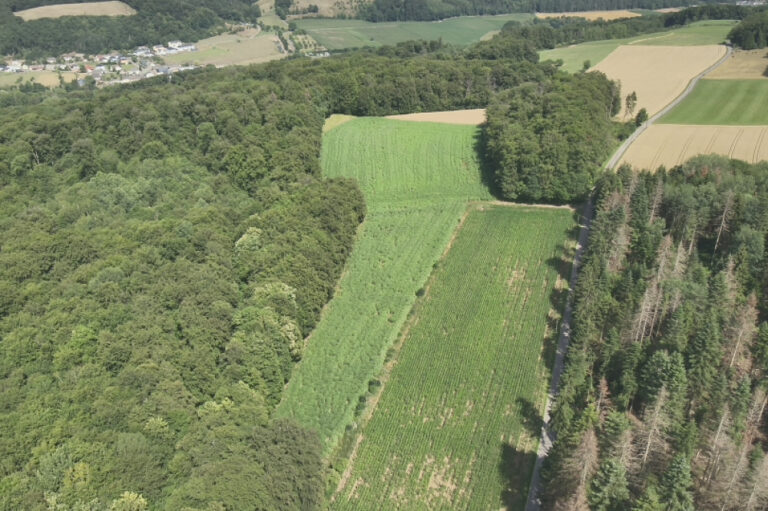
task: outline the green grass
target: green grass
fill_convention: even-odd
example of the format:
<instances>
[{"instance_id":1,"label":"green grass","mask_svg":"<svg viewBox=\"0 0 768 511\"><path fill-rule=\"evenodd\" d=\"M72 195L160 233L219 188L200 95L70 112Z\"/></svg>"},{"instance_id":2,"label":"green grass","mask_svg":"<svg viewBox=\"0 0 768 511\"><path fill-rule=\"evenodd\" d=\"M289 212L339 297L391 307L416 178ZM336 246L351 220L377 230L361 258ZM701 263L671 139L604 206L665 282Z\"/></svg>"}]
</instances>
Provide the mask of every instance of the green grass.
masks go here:
<instances>
[{"instance_id":1,"label":"green grass","mask_svg":"<svg viewBox=\"0 0 768 511\"><path fill-rule=\"evenodd\" d=\"M615 49L621 45L631 44L635 45L692 46L716 44L722 43L731 29L736 23L735 21L721 20L696 22L681 28L659 33L647 34L631 38L599 41L542 51L539 54L541 60L553 60L562 59L564 63L563 69L570 72L580 71L585 60L589 60L593 67L605 58Z\"/></svg>"},{"instance_id":2,"label":"green grass","mask_svg":"<svg viewBox=\"0 0 768 511\"><path fill-rule=\"evenodd\" d=\"M691 94L679 105L661 119L660 123L673 124L732 125L768 125L768 80L701 80Z\"/></svg>"},{"instance_id":3,"label":"green grass","mask_svg":"<svg viewBox=\"0 0 768 511\"><path fill-rule=\"evenodd\" d=\"M481 180L481 173L474 146L478 131L476 127L399 121L361 117L338 126L324 136L322 162L325 176L356 177L366 197L368 212L336 294L310 338L303 360L295 369L276 412L277 416L292 417L301 424L318 431L327 453L335 446L354 416L359 397L367 392L369 381L380 373L387 351L393 344L416 298L416 292L423 286L443 252L465 209L468 200L492 198Z\"/></svg>"},{"instance_id":4,"label":"green grass","mask_svg":"<svg viewBox=\"0 0 768 511\"><path fill-rule=\"evenodd\" d=\"M540 415L546 396L549 357L542 348L555 342L557 327L553 308L559 309L565 289L554 291L559 272L568 273L570 264L564 261L564 241L571 237L575 226L571 210L488 206L470 213L450 251L431 281L426 299L421 303L372 417L362 431L362 439L349 477L330 509L495 509L523 509L540 430Z\"/></svg>"},{"instance_id":5,"label":"green grass","mask_svg":"<svg viewBox=\"0 0 768 511\"><path fill-rule=\"evenodd\" d=\"M533 20L533 16L529 14L508 14L510 15L461 17L435 22L409 22L373 23L360 20L316 19L296 20L297 26L305 30L322 45L331 50L367 46L393 45L399 42L418 39L429 40L436 40L440 38L446 43L454 45L463 46L479 41L484 35L499 29L510 20L523 21Z\"/></svg>"}]
</instances>

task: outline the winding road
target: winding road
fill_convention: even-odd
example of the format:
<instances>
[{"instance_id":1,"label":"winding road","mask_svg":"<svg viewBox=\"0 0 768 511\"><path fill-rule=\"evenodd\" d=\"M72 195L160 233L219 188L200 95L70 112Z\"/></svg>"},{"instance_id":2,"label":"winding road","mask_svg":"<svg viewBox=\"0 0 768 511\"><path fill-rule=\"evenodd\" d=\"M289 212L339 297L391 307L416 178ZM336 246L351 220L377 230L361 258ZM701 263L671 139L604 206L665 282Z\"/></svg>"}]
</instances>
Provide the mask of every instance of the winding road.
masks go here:
<instances>
[{"instance_id":1,"label":"winding road","mask_svg":"<svg viewBox=\"0 0 768 511\"><path fill-rule=\"evenodd\" d=\"M529 490L525 511L541 511L541 502L539 496L541 480L541 468L546 457L556 438L556 434L552 429L550 423L550 416L553 403L564 367L565 355L568 349L570 339L573 302L573 292L578 276L581 259L588 240L589 228L595 211L591 198L584 207L582 228L579 235L578 246L573 262L569 284L569 288L552 374L548 397L544 412L542 432ZM685 90L671 102L642 125L618 148L604 168L613 171L628 149L639 137L643 132L687 97L702 78L719 67L732 55L733 49L728 44L726 54L711 66L692 79Z\"/></svg>"}]
</instances>

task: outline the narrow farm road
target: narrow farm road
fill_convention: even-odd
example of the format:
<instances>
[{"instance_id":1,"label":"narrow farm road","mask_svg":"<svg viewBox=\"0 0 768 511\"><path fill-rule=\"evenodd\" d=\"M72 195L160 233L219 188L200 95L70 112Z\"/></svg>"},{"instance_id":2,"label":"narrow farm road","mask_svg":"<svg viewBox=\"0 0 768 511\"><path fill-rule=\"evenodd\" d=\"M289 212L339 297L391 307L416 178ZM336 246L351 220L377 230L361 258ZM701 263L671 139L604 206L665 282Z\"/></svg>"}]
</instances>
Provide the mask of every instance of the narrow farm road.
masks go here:
<instances>
[{"instance_id":1,"label":"narrow farm road","mask_svg":"<svg viewBox=\"0 0 768 511\"><path fill-rule=\"evenodd\" d=\"M675 107L687 97L693 90L700 80L708 74L716 69L731 57L733 50L731 45L726 45L726 54L711 66L692 79L685 90L671 102L642 125L636 129L632 135L628 137L620 147L616 151L606 165L605 169L613 170L618 164L628 149L646 129L653 125L656 121Z\"/></svg>"},{"instance_id":2,"label":"narrow farm road","mask_svg":"<svg viewBox=\"0 0 768 511\"><path fill-rule=\"evenodd\" d=\"M539 511L541 504L539 497L541 470L543 462L556 438L556 433L550 428L550 413L564 366L564 361L570 339L570 327L573 305L573 292L578 276L581 259L588 240L589 230L594 212L592 196L584 206L582 217L582 224L579 236L577 249L573 260L572 269L569 281L569 289L563 316L547 401L544 412L542 432L531 481L525 511Z\"/></svg>"}]
</instances>

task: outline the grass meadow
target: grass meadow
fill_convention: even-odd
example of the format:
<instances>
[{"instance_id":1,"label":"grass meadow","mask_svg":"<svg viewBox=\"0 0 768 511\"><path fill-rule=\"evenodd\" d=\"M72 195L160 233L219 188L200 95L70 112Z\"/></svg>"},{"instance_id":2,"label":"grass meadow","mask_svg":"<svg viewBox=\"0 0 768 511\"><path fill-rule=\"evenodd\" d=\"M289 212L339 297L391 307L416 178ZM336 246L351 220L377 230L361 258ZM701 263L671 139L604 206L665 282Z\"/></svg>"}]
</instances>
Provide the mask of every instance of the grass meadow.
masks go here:
<instances>
[{"instance_id":1,"label":"grass meadow","mask_svg":"<svg viewBox=\"0 0 768 511\"><path fill-rule=\"evenodd\" d=\"M545 401L551 355L544 347L555 344L558 314L566 290L564 284L571 265L564 243L572 236L575 225L572 210L484 205L469 214L446 257L432 276L425 299L420 302L370 421L363 427L357 451L329 507L333 509L523 509L541 427L541 412Z\"/></svg>"},{"instance_id":2,"label":"grass meadow","mask_svg":"<svg viewBox=\"0 0 768 511\"><path fill-rule=\"evenodd\" d=\"M477 127L400 121L360 117L326 132L323 142L322 165L326 177L356 177L365 194L368 210L337 292L311 336L302 361L295 369L276 412L278 416L290 417L319 433L327 453L335 447L348 425L354 421L359 398L368 391L368 382L378 376L384 364L387 352L395 342L421 288L444 251L470 200L492 199L482 182L480 166L474 149Z\"/></svg>"},{"instance_id":3,"label":"grass meadow","mask_svg":"<svg viewBox=\"0 0 768 511\"><path fill-rule=\"evenodd\" d=\"M296 20L297 27L305 30L320 44L331 50L356 47L389 45L408 40L436 40L441 38L446 43L459 46L464 46L480 40L488 33L499 30L508 21L528 21L533 19L532 14L510 14L495 16L467 16L432 22L407 22L375 23L359 20L321 19L308 19Z\"/></svg>"},{"instance_id":4,"label":"grass meadow","mask_svg":"<svg viewBox=\"0 0 768 511\"><path fill-rule=\"evenodd\" d=\"M760 79L758 80L701 80L691 94L678 106L662 118L659 122L668 124L729 125L768 125L768 80Z\"/></svg>"},{"instance_id":5,"label":"grass meadow","mask_svg":"<svg viewBox=\"0 0 768 511\"><path fill-rule=\"evenodd\" d=\"M584 62L589 60L591 65L595 66L617 48L623 45L672 46L697 46L723 43L730 29L737 23L732 21L713 20L696 22L681 28L654 34L648 34L630 38L589 42L571 46L541 51L539 55L541 60L564 60L563 69L572 73L581 70Z\"/></svg>"}]
</instances>

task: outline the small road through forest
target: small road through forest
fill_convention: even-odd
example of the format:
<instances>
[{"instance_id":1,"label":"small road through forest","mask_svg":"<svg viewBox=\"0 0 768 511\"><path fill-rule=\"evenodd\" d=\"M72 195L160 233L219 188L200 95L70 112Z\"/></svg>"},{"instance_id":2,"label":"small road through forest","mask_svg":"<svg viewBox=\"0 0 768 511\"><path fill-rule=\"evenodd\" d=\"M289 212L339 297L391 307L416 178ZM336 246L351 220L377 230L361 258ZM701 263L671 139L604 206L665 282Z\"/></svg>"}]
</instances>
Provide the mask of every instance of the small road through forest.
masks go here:
<instances>
[{"instance_id":1,"label":"small road through forest","mask_svg":"<svg viewBox=\"0 0 768 511\"><path fill-rule=\"evenodd\" d=\"M546 457L556 438L556 434L552 429L550 423L550 416L553 403L564 367L565 357L570 340L573 303L573 292L578 276L581 259L588 240L589 229L594 213L594 207L591 196L584 208L582 227L580 231L577 250L573 262L565 308L553 368L549 392L543 418L543 426L536 461L531 479L525 511L540 511L541 503L539 495L541 480L541 468ZM613 170L629 148L639 137L642 133L681 102L690 94L701 79L724 63L732 55L733 49L729 44L726 48L726 54L715 63L692 79L685 90L671 102L642 125L619 147L605 166L606 170Z\"/></svg>"}]
</instances>

